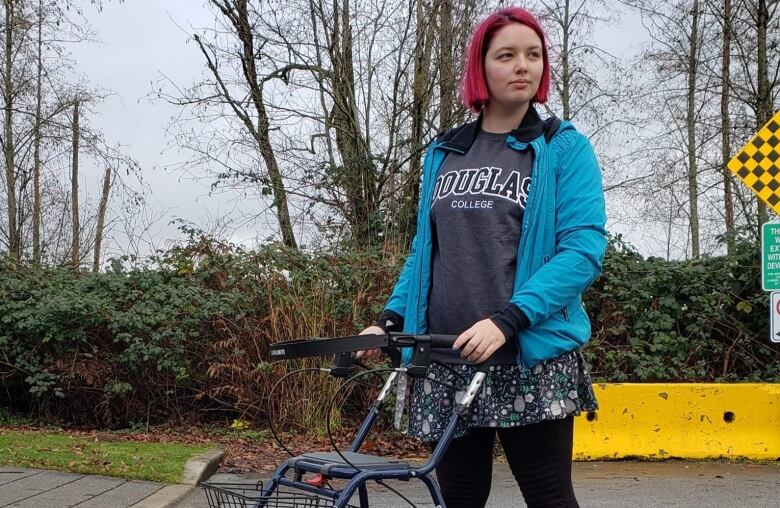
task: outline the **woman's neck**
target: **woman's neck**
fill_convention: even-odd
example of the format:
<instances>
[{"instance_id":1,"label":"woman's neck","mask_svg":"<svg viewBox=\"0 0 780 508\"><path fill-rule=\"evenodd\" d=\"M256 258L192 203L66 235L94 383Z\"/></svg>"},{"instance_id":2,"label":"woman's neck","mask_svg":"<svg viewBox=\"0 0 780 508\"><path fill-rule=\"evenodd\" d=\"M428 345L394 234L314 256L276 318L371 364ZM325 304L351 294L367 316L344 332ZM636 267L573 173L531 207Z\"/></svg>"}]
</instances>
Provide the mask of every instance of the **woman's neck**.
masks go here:
<instances>
[{"instance_id":1,"label":"woman's neck","mask_svg":"<svg viewBox=\"0 0 780 508\"><path fill-rule=\"evenodd\" d=\"M492 102L489 102L483 110L483 115L481 127L484 131L494 133L504 133L509 132L518 127L530 107L530 103L524 103L518 107L512 108Z\"/></svg>"}]
</instances>

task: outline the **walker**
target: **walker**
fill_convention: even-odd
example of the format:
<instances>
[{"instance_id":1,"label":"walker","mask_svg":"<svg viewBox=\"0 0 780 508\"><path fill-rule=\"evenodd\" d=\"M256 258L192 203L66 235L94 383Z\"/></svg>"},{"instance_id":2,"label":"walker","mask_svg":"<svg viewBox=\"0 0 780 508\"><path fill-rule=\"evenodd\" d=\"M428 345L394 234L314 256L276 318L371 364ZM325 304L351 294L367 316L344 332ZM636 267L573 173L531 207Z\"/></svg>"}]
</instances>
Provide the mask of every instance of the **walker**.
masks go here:
<instances>
[{"instance_id":1,"label":"walker","mask_svg":"<svg viewBox=\"0 0 780 508\"><path fill-rule=\"evenodd\" d=\"M339 451L330 437L335 451L306 453L288 459L280 465L266 486L263 482L236 484L203 482L210 508L274 508L291 507L330 508L358 508L347 503L357 491L360 508L369 508L367 482L372 481L383 485L401 497L413 507L412 501L382 482L386 480L421 480L428 488L434 505L438 508L446 508L438 484L431 474L441 459L451 440L460 419L464 419L485 378L488 366L483 363L469 382L462 399L456 404L442 436L429 458L424 464L416 466L400 459L359 453L360 448L380 413L386 397L396 383L401 373L415 379L425 377L430 363L431 348L451 348L457 336L443 335L416 335L391 332L383 335L364 335L327 339L297 340L271 344L271 359L280 360L335 354L335 365L329 369L300 369L287 374L277 381L274 390L289 375L305 370L323 370L336 377L347 378L349 369L353 362L351 352L378 348L391 357L391 367L362 372L347 379L342 387L368 373L382 371L391 372L380 391L347 451ZM405 367L401 366L401 348L413 348L411 360ZM328 484L330 479L346 480L345 485L337 490ZM315 480L304 480L305 473L315 473ZM279 439L272 427L274 436L284 449L289 451Z\"/></svg>"}]
</instances>

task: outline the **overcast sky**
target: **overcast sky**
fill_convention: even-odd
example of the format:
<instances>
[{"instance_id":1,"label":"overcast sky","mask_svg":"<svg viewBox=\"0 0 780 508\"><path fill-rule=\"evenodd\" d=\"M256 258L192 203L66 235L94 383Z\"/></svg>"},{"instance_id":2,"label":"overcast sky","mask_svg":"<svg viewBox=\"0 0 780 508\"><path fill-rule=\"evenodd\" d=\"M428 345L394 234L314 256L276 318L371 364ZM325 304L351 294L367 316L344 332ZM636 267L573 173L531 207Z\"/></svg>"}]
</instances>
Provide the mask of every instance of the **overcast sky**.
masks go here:
<instances>
[{"instance_id":1,"label":"overcast sky","mask_svg":"<svg viewBox=\"0 0 780 508\"><path fill-rule=\"evenodd\" d=\"M111 91L112 95L95 108L91 123L102 130L110 143L122 143L125 152L140 163L144 180L150 188L148 220L157 220L147 235L152 247L164 247L173 239L179 237L175 224L169 224L175 218L184 218L197 225L208 227L223 217L240 217L246 213L260 211L264 205L253 199L236 199L235 195L209 195L209 181L196 182L182 172L169 168L187 159L187 154L179 152L166 132L166 128L179 111L174 107L159 101L153 102L146 98L163 74L179 86L186 87L204 75L204 61L190 35L194 28L214 25L213 17L203 0L128 0L121 4L115 1L106 2L101 13L87 5L85 13L100 42L75 44L71 49L79 70L93 86ZM646 38L638 18L624 13L614 26L601 29L595 38L598 45L618 56L629 57ZM236 222L229 231L223 231L232 241L251 244L253 240L267 236L269 227L258 223L244 224ZM612 232L621 232L644 253L649 254L641 236L628 225L611 222L608 226ZM87 169L83 189L97 191L98 178L91 178ZM123 237L116 229L113 234L120 243ZM118 250L115 243L109 254Z\"/></svg>"}]
</instances>

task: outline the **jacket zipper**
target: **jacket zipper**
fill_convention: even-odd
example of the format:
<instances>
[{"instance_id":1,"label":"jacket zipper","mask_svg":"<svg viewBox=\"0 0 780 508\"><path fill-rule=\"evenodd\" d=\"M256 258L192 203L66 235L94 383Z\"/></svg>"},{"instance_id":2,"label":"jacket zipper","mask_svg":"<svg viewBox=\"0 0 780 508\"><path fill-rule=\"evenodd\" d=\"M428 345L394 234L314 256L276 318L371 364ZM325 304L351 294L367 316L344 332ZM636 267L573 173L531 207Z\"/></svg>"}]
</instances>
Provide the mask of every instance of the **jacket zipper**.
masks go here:
<instances>
[{"instance_id":1,"label":"jacket zipper","mask_svg":"<svg viewBox=\"0 0 780 508\"><path fill-rule=\"evenodd\" d=\"M528 198L524 212L520 238L518 247L516 267L515 286L517 283L517 277L520 272L519 268L526 241L526 234L530 226L529 224L531 215L528 211L532 211L536 196L534 181L538 182L539 174L539 162L540 157L536 146L532 143L526 143L525 146L530 146L534 153L531 178L531 192ZM513 143L509 143L509 146L516 151L520 151L517 147L513 146ZM514 143L520 143L518 140Z\"/></svg>"}]
</instances>

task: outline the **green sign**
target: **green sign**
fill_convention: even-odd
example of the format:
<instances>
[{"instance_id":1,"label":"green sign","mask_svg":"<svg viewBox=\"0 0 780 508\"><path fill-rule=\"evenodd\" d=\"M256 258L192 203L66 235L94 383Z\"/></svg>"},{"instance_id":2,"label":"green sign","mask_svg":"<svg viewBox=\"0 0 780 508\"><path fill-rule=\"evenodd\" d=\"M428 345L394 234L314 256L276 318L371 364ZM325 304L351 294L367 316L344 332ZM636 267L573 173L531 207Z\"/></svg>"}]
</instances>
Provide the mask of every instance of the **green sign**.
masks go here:
<instances>
[{"instance_id":1,"label":"green sign","mask_svg":"<svg viewBox=\"0 0 780 508\"><path fill-rule=\"evenodd\" d=\"M762 288L766 291L771 291L780 290L780 223L764 223L762 230Z\"/></svg>"}]
</instances>

